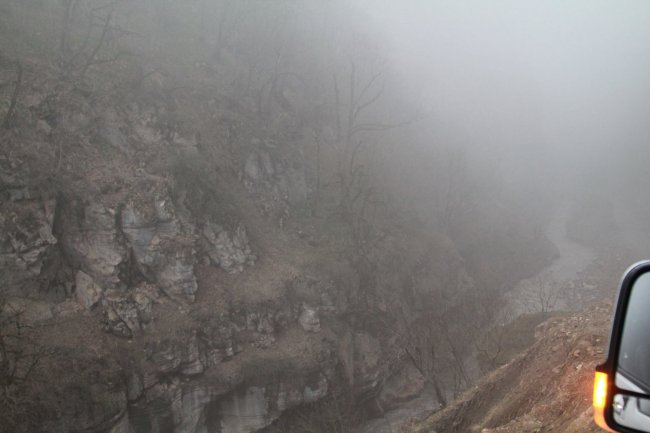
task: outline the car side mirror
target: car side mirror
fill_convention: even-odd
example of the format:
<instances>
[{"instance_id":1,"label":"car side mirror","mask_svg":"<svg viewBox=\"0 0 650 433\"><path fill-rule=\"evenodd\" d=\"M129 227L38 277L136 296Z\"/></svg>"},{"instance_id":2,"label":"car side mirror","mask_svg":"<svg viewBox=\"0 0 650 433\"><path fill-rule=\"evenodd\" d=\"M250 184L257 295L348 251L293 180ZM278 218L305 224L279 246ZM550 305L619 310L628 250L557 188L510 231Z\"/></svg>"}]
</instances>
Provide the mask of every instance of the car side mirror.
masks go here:
<instances>
[{"instance_id":1,"label":"car side mirror","mask_svg":"<svg viewBox=\"0 0 650 433\"><path fill-rule=\"evenodd\" d=\"M650 433L650 260L636 264L627 270L622 279L616 304L607 360L596 368L593 401L595 422L607 431L629 433Z\"/></svg>"}]
</instances>

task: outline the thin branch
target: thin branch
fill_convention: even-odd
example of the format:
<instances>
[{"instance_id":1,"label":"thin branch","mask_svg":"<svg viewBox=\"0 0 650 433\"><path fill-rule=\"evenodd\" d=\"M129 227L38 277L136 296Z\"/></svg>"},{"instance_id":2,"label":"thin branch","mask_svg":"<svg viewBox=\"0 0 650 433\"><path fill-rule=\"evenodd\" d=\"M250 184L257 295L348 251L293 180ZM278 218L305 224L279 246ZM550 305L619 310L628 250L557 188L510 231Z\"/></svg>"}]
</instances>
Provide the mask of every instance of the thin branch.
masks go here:
<instances>
[{"instance_id":1,"label":"thin branch","mask_svg":"<svg viewBox=\"0 0 650 433\"><path fill-rule=\"evenodd\" d=\"M364 87L359 94L358 101L361 101L364 97L366 93L367 92L368 92L378 78L382 76L384 74L381 72L379 72L374 75L371 78Z\"/></svg>"},{"instance_id":2,"label":"thin branch","mask_svg":"<svg viewBox=\"0 0 650 433\"><path fill-rule=\"evenodd\" d=\"M354 116L355 121L356 119L361 113L364 110L373 104L381 97L384 92L385 88L385 82L382 82L381 88L378 90L376 94L367 101L363 103L359 103L355 111Z\"/></svg>"},{"instance_id":3,"label":"thin branch","mask_svg":"<svg viewBox=\"0 0 650 433\"><path fill-rule=\"evenodd\" d=\"M112 19L114 11L114 3L111 10L105 18L102 32L98 42L88 58L85 65L82 70L79 77L82 81L87 71L94 63L95 58L102 47L106 38L106 36L110 27L110 23Z\"/></svg>"}]
</instances>

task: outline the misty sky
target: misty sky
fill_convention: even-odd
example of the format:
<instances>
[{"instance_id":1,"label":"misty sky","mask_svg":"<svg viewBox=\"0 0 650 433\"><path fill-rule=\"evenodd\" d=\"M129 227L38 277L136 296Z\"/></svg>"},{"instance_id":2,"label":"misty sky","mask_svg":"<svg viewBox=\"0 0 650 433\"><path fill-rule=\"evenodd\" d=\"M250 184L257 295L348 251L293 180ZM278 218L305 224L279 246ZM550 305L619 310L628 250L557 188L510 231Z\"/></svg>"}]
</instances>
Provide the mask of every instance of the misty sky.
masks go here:
<instances>
[{"instance_id":1,"label":"misty sky","mask_svg":"<svg viewBox=\"0 0 650 433\"><path fill-rule=\"evenodd\" d=\"M472 1L464 0L396 2L360 1L358 7L371 15L374 24L385 36L386 54L394 61L410 92L422 99L438 123L454 129L474 146L495 152L523 171L582 176L583 171L615 170L628 147L647 146L650 120L650 1L583 0L579 1Z\"/></svg>"}]
</instances>

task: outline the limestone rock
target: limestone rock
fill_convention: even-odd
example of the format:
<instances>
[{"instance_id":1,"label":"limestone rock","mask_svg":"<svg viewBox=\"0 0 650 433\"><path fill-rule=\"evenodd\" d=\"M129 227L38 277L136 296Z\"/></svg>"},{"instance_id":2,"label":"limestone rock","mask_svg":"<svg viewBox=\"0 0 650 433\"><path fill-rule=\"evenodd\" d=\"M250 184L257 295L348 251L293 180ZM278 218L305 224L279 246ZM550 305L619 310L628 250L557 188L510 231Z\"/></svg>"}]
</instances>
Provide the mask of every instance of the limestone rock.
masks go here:
<instances>
[{"instance_id":1,"label":"limestone rock","mask_svg":"<svg viewBox=\"0 0 650 433\"><path fill-rule=\"evenodd\" d=\"M157 284L159 288L172 297L193 301L195 297L197 286L193 265L194 260L193 251L194 238L193 227L179 218L169 198L165 194L156 196L152 199L130 201L124 208L121 214L122 229L131 247L138 266L143 275Z\"/></svg>"},{"instance_id":2,"label":"limestone rock","mask_svg":"<svg viewBox=\"0 0 650 433\"><path fill-rule=\"evenodd\" d=\"M230 273L242 272L245 264L254 262L255 258L252 253L245 228L240 223L235 230L231 232L225 229L220 225L213 223L207 223L204 227L202 232L204 241L205 249L212 262L226 271Z\"/></svg>"},{"instance_id":3,"label":"limestone rock","mask_svg":"<svg viewBox=\"0 0 650 433\"><path fill-rule=\"evenodd\" d=\"M98 284L105 288L114 288L119 287L120 281L119 274L120 266L127 261L128 257L125 245L120 237L116 223L116 210L97 202L84 205L75 201L70 201L63 206L62 215L60 219L63 223L62 232L63 230L62 241L65 253L74 267L78 268L91 277Z\"/></svg>"},{"instance_id":4,"label":"limestone rock","mask_svg":"<svg viewBox=\"0 0 650 433\"><path fill-rule=\"evenodd\" d=\"M91 277L82 271L77 271L75 279L75 296L78 302L87 309L90 309L96 305L100 300L102 296L102 289L94 281Z\"/></svg>"}]
</instances>

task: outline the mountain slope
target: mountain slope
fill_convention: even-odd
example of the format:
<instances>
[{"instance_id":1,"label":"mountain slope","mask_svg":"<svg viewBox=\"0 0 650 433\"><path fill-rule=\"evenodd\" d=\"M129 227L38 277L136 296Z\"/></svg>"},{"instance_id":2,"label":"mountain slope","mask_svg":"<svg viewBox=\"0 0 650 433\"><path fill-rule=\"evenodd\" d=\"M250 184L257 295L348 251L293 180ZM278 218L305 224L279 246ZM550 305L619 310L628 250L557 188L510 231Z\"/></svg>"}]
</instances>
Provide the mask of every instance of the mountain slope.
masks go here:
<instances>
[{"instance_id":1,"label":"mountain slope","mask_svg":"<svg viewBox=\"0 0 650 433\"><path fill-rule=\"evenodd\" d=\"M594 366L603 359L609 329L611 305L603 304L570 316L552 318L537 327L535 345L507 364L488 375L451 405L424 420L412 423L401 431L411 433L448 433L457 432L506 433L556 433L599 432L592 420L591 397Z\"/></svg>"}]
</instances>

